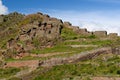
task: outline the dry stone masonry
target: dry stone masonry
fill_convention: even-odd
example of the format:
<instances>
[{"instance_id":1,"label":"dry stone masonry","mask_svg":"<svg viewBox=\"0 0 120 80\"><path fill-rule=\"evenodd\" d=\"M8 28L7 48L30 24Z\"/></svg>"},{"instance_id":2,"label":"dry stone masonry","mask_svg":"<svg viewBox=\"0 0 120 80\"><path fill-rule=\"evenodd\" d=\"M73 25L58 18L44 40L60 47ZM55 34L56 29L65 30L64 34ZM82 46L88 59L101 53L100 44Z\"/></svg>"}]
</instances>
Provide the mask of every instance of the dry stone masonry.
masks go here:
<instances>
[{"instance_id":1,"label":"dry stone masonry","mask_svg":"<svg viewBox=\"0 0 120 80\"><path fill-rule=\"evenodd\" d=\"M65 22L62 24L66 27L71 29L75 32L81 35L87 36L94 35L99 38L111 38L109 39L118 37L118 34L117 33L113 33L107 34L107 31L97 31L91 32L89 31L85 28L81 28L78 26L74 26L69 22Z\"/></svg>"}]
</instances>

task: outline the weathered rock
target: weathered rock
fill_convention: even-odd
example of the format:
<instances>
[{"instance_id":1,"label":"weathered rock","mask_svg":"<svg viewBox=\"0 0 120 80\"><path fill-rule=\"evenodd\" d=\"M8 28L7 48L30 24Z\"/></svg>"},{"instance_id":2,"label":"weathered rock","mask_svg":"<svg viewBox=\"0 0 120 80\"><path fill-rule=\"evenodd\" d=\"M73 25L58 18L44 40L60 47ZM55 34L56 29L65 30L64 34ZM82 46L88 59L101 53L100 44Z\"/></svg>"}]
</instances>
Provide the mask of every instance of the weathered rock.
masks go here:
<instances>
[{"instance_id":1,"label":"weathered rock","mask_svg":"<svg viewBox=\"0 0 120 80\"><path fill-rule=\"evenodd\" d=\"M87 31L86 27L85 29L80 29L79 32L81 35L88 36L92 35L92 32Z\"/></svg>"},{"instance_id":2,"label":"weathered rock","mask_svg":"<svg viewBox=\"0 0 120 80\"><path fill-rule=\"evenodd\" d=\"M69 28L73 28L71 23L69 22L65 22L63 23L65 27Z\"/></svg>"},{"instance_id":3,"label":"weathered rock","mask_svg":"<svg viewBox=\"0 0 120 80\"><path fill-rule=\"evenodd\" d=\"M116 33L109 33L108 37L111 39L117 38L118 36L118 34Z\"/></svg>"},{"instance_id":4,"label":"weathered rock","mask_svg":"<svg viewBox=\"0 0 120 80\"><path fill-rule=\"evenodd\" d=\"M12 37L7 43L7 49L12 49L15 45L16 47L16 42Z\"/></svg>"},{"instance_id":5,"label":"weathered rock","mask_svg":"<svg viewBox=\"0 0 120 80\"><path fill-rule=\"evenodd\" d=\"M103 37L107 37L107 31L96 31L92 33L95 35L95 36L103 38Z\"/></svg>"},{"instance_id":6,"label":"weathered rock","mask_svg":"<svg viewBox=\"0 0 120 80\"><path fill-rule=\"evenodd\" d=\"M38 14L33 14L25 16L22 23L22 20L20 24L20 29L21 29L19 33L20 33L19 36L18 35L16 39L10 39L7 44L7 49L12 49L9 51L15 51L17 53L22 53L26 51L28 52L29 51L37 48L41 48L50 47L54 45L54 41L60 38L60 34L62 27L61 25L63 24L62 20L56 18L52 18L47 15L43 15L42 13L36 13Z\"/></svg>"}]
</instances>

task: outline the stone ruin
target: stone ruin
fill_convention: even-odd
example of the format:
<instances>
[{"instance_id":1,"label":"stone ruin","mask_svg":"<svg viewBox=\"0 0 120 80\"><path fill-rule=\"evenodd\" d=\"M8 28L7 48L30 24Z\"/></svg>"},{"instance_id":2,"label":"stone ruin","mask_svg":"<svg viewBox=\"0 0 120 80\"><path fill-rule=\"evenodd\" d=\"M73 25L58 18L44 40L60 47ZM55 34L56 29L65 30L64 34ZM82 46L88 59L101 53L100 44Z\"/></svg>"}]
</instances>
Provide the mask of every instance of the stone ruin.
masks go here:
<instances>
[{"instance_id":1,"label":"stone ruin","mask_svg":"<svg viewBox=\"0 0 120 80\"><path fill-rule=\"evenodd\" d=\"M55 40L59 40L61 36L60 36L62 28L63 27L69 28L71 29L78 34L84 36L89 36L94 35L100 38L106 38L104 37L111 38L118 37L117 33L110 33L108 36L106 31L100 31L90 32L86 29L79 28L79 26L71 26L73 25L69 22L64 22L63 24L62 20L55 18L50 17L49 15L43 14L39 12L36 14L31 14L26 16L25 15L23 20L24 24L23 22L20 27L19 35L14 38L15 39L11 38L7 43L7 47L8 51L10 50L12 52L20 54L17 56L19 57L24 56L23 54L31 50L36 49L36 44L37 46L37 48L42 49L48 47L48 48L52 47L55 43ZM26 21L27 21L29 22L26 23Z\"/></svg>"},{"instance_id":2,"label":"stone ruin","mask_svg":"<svg viewBox=\"0 0 120 80\"><path fill-rule=\"evenodd\" d=\"M98 37L103 37L101 38L107 37L107 31L97 31L93 32L94 35Z\"/></svg>"},{"instance_id":3,"label":"stone ruin","mask_svg":"<svg viewBox=\"0 0 120 80\"><path fill-rule=\"evenodd\" d=\"M87 29L78 28L80 27L78 26L71 26L73 25L69 22L65 22L62 24L66 27L71 29L75 32L81 35L87 36L92 35L92 32L87 31Z\"/></svg>"},{"instance_id":4,"label":"stone ruin","mask_svg":"<svg viewBox=\"0 0 120 80\"><path fill-rule=\"evenodd\" d=\"M62 24L66 27L71 29L75 32L81 35L85 36L89 36L94 35L99 38L109 38L107 39L117 38L118 36L118 34L116 33L111 33L107 34L107 31L97 31L91 32L86 29L87 28L81 28L78 26L71 26L73 25L69 22L65 22Z\"/></svg>"}]
</instances>

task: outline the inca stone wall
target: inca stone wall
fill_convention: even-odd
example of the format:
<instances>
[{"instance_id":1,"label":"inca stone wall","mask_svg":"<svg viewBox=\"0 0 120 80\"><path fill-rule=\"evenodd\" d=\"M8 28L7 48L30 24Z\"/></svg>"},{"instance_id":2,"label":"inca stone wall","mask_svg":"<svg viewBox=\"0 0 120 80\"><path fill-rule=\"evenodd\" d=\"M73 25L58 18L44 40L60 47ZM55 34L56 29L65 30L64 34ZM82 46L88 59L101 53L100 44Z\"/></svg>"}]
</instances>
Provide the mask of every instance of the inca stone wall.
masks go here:
<instances>
[{"instance_id":1,"label":"inca stone wall","mask_svg":"<svg viewBox=\"0 0 120 80\"><path fill-rule=\"evenodd\" d=\"M117 38L118 36L118 34L117 33L113 33L107 34L107 31L97 31L91 32L89 31L85 28L81 28L78 26L71 26L73 25L69 22L64 22L63 25L68 28L73 29L73 31L81 35L86 36L94 35L99 38L109 38L109 39L113 38Z\"/></svg>"},{"instance_id":2,"label":"inca stone wall","mask_svg":"<svg viewBox=\"0 0 120 80\"><path fill-rule=\"evenodd\" d=\"M107 37L107 31L97 31L93 32L94 35L98 37Z\"/></svg>"}]
</instances>

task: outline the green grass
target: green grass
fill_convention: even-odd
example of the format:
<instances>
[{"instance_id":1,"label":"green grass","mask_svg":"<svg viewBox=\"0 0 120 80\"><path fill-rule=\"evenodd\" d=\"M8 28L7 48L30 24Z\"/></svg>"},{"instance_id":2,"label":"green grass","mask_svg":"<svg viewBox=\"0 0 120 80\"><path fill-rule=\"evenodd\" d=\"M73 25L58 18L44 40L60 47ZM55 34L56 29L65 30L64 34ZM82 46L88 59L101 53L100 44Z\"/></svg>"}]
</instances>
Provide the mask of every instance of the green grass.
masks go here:
<instances>
[{"instance_id":1,"label":"green grass","mask_svg":"<svg viewBox=\"0 0 120 80\"><path fill-rule=\"evenodd\" d=\"M20 61L31 60L47 60L53 58L57 58L61 57L59 58L64 57L69 57L76 54L80 54L80 52L87 51L94 49L93 47L89 47L85 48L81 47L82 48L71 48L68 52L68 49L66 53L62 54L55 55L46 57L36 57L28 56L24 57L21 59L12 59L14 58L5 59L6 62L16 61ZM47 54L48 52L48 51L45 51L44 54ZM36 52L38 53L33 53L36 54L42 54L40 53ZM50 53L49 51L49 55L50 54L52 54L52 52ZM53 53L55 53L54 51ZM57 53L57 52L56 51L56 53ZM62 53L62 52L61 51L61 53Z\"/></svg>"},{"instance_id":2,"label":"green grass","mask_svg":"<svg viewBox=\"0 0 120 80\"><path fill-rule=\"evenodd\" d=\"M79 38L78 37L78 34L76 33L71 29L64 27L63 28L61 32L61 37L66 40L75 39Z\"/></svg>"},{"instance_id":3,"label":"green grass","mask_svg":"<svg viewBox=\"0 0 120 80\"><path fill-rule=\"evenodd\" d=\"M56 46L55 46L52 48L47 48L40 50L32 50L31 53L40 54L48 53L59 52L66 52L70 50L71 51L74 50L72 48L68 46L66 46L62 45L64 46L58 45ZM72 50L71 50L71 49L72 49Z\"/></svg>"},{"instance_id":4,"label":"green grass","mask_svg":"<svg viewBox=\"0 0 120 80\"><path fill-rule=\"evenodd\" d=\"M120 61L120 59L117 58L117 56L114 56L108 59L106 62L101 58L105 56L100 57L102 56L99 57L92 60L89 60L77 63L78 64L67 64L56 66L51 69L45 73L43 73L36 77L34 80L64 80L62 79L74 80L75 76L76 77L82 78L80 79L83 80L85 79L81 79L84 77L88 78L86 79L85 80L89 80L90 78L87 76L92 76L90 77L95 76L120 76L120 67L118 67L118 65ZM119 62L112 63L117 60Z\"/></svg>"},{"instance_id":5,"label":"green grass","mask_svg":"<svg viewBox=\"0 0 120 80\"><path fill-rule=\"evenodd\" d=\"M72 31L74 30L63 26L61 33L61 37L65 40L72 40L82 38L89 39L93 39L98 38L94 35L90 35L90 36L85 35L81 35L77 33L74 31Z\"/></svg>"},{"instance_id":6,"label":"green grass","mask_svg":"<svg viewBox=\"0 0 120 80\"><path fill-rule=\"evenodd\" d=\"M63 42L63 45L93 45L104 46L108 46L112 44L112 41L110 40L104 40L92 39L94 40L87 39L89 40L81 41L67 41Z\"/></svg>"},{"instance_id":7,"label":"green grass","mask_svg":"<svg viewBox=\"0 0 120 80\"><path fill-rule=\"evenodd\" d=\"M57 45L52 48L46 48L42 50L32 50L31 53L36 54L41 54L52 53L50 54L57 52L67 52L70 53L68 52L72 53L70 52L79 53L83 51L95 49L92 47L85 47L87 48L81 47L75 48L65 45Z\"/></svg>"},{"instance_id":8,"label":"green grass","mask_svg":"<svg viewBox=\"0 0 120 80\"><path fill-rule=\"evenodd\" d=\"M15 77L13 77L9 79L7 80L20 80L22 79Z\"/></svg>"},{"instance_id":9,"label":"green grass","mask_svg":"<svg viewBox=\"0 0 120 80\"><path fill-rule=\"evenodd\" d=\"M4 69L0 69L0 78L6 78L16 74L16 73L20 71L20 69L18 68L6 68Z\"/></svg>"}]
</instances>

